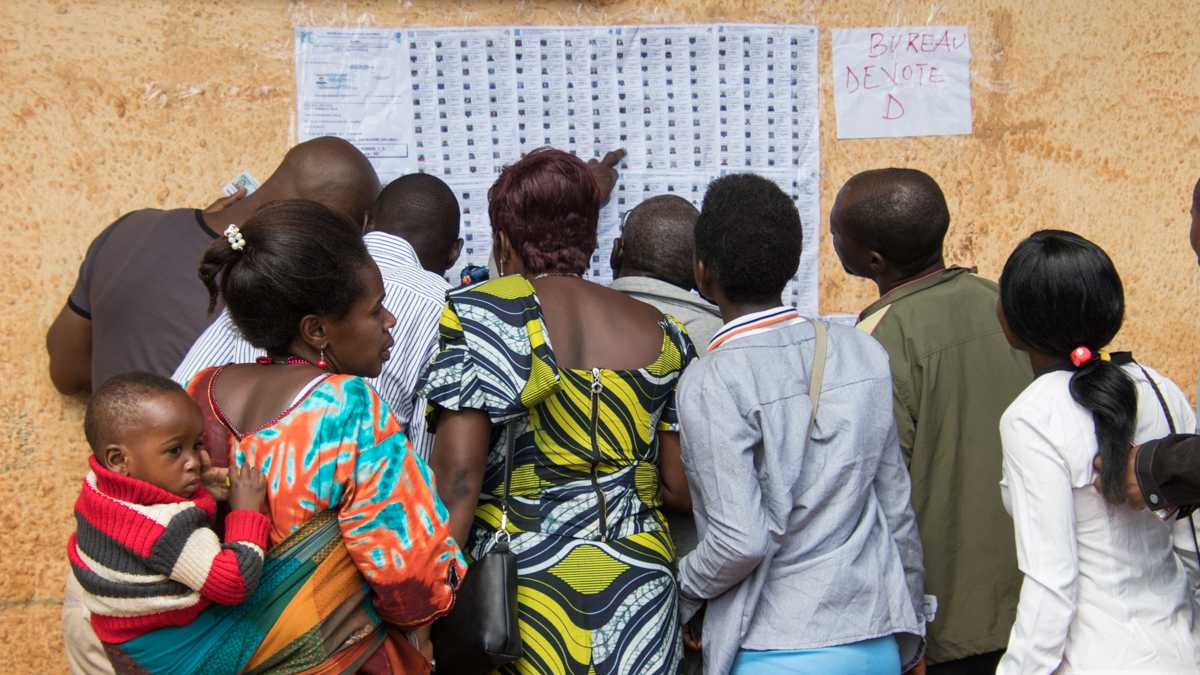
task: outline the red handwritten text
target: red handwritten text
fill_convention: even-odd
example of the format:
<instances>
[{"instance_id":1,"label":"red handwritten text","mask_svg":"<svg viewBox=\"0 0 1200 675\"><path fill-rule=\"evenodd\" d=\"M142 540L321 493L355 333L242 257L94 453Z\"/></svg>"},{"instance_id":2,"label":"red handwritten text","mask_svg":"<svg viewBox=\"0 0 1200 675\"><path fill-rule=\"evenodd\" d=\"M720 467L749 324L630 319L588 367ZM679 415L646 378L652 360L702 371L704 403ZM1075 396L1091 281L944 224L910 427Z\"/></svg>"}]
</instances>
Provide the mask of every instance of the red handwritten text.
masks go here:
<instances>
[{"instance_id":1,"label":"red handwritten text","mask_svg":"<svg viewBox=\"0 0 1200 675\"><path fill-rule=\"evenodd\" d=\"M893 33L872 32L869 37L868 57L873 58L896 53L911 54L951 53L960 49L967 44L966 34L952 34L948 29L940 32L921 32L909 31Z\"/></svg>"},{"instance_id":2,"label":"red handwritten text","mask_svg":"<svg viewBox=\"0 0 1200 675\"><path fill-rule=\"evenodd\" d=\"M869 64L856 67L847 66L845 70L845 93L855 93L861 89L867 91L884 87L910 86L927 86L947 83L945 75L938 66L924 63L904 64L897 63L892 65L876 64Z\"/></svg>"}]
</instances>

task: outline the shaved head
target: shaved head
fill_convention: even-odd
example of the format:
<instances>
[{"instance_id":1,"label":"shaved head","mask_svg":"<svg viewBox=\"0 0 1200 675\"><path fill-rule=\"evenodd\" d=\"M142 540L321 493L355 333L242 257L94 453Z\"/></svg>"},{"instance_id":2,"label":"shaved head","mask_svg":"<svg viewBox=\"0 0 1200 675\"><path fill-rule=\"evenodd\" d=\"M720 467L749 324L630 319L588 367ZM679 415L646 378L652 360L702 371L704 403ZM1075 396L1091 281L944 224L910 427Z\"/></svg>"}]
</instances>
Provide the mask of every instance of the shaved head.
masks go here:
<instances>
[{"instance_id":1,"label":"shaved head","mask_svg":"<svg viewBox=\"0 0 1200 675\"><path fill-rule=\"evenodd\" d=\"M411 244L416 252L423 268L441 274L453 263L451 254L459 239L460 221L460 208L454 193L446 183L434 176L421 172L403 176L391 182L379 195L371 209L368 221L370 229L386 232L403 238Z\"/></svg>"},{"instance_id":2,"label":"shaved head","mask_svg":"<svg viewBox=\"0 0 1200 675\"><path fill-rule=\"evenodd\" d=\"M643 201L628 214L621 230L622 247L619 264L614 266L614 276L649 276L689 290L695 286L693 271L694 227L700 212L687 200L675 195L659 195Z\"/></svg>"},{"instance_id":3,"label":"shaved head","mask_svg":"<svg viewBox=\"0 0 1200 675\"><path fill-rule=\"evenodd\" d=\"M287 199L304 199L317 202L348 217L360 226L379 192L379 179L368 159L350 142L334 137L320 137L298 144L288 151L280 165L262 187L262 202Z\"/></svg>"},{"instance_id":4,"label":"shaved head","mask_svg":"<svg viewBox=\"0 0 1200 675\"><path fill-rule=\"evenodd\" d=\"M844 266L853 273L860 265L847 258L855 258L858 250L876 253L901 274L918 272L941 258L943 242L949 225L949 211L942 191L932 177L918 170L903 168L889 168L862 172L852 177L839 192L831 213L831 228L834 232L835 246ZM848 243L839 247L839 240Z\"/></svg>"},{"instance_id":5,"label":"shaved head","mask_svg":"<svg viewBox=\"0 0 1200 675\"><path fill-rule=\"evenodd\" d=\"M85 436L97 459L103 460L102 451L107 444L121 441L126 433L139 425L140 406L149 398L165 395L187 395L180 385L165 377L143 372L130 372L113 376L92 394L86 407L84 427Z\"/></svg>"}]
</instances>

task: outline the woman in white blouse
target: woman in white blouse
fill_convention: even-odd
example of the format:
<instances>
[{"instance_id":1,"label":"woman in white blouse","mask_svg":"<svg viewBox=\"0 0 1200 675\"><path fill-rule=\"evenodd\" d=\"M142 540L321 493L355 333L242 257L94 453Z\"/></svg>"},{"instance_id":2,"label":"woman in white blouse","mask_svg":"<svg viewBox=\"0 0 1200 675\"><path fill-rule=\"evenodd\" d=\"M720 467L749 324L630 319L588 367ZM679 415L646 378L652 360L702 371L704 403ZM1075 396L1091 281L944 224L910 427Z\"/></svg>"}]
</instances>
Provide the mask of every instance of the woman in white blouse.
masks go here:
<instances>
[{"instance_id":1,"label":"woman in white blouse","mask_svg":"<svg viewBox=\"0 0 1200 675\"><path fill-rule=\"evenodd\" d=\"M1018 673L1200 673L1200 626L1183 560L1172 546L1172 526L1148 511L1121 506L1121 477L1131 445L1196 426L1187 398L1173 382L1123 356L1100 352L1121 328L1124 312L1123 285L1108 255L1092 242L1069 232L1045 230L1023 241L1007 261L1000 282L1000 320L1012 346L1028 353L1037 378L1006 410L1000 425L1003 447L1002 496L1015 525L1019 566L1024 575L1016 619L998 675ZM1103 464L1097 491L1093 463L1098 454Z\"/></svg>"}]
</instances>

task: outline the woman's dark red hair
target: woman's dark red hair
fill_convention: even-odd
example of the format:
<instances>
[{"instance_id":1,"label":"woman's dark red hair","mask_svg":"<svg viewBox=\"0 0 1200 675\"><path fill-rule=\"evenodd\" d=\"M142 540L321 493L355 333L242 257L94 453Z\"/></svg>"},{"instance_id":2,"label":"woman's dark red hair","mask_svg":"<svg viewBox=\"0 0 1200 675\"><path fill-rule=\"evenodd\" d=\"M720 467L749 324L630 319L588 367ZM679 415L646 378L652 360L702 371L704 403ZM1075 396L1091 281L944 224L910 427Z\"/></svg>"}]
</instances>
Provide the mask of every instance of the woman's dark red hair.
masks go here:
<instances>
[{"instance_id":1,"label":"woman's dark red hair","mask_svg":"<svg viewBox=\"0 0 1200 675\"><path fill-rule=\"evenodd\" d=\"M489 214L493 231L504 232L529 273L568 273L583 274L597 245L597 227L601 197L595 178L585 162L566 152L549 148L540 148L529 153L517 162L506 167L489 191Z\"/></svg>"}]
</instances>

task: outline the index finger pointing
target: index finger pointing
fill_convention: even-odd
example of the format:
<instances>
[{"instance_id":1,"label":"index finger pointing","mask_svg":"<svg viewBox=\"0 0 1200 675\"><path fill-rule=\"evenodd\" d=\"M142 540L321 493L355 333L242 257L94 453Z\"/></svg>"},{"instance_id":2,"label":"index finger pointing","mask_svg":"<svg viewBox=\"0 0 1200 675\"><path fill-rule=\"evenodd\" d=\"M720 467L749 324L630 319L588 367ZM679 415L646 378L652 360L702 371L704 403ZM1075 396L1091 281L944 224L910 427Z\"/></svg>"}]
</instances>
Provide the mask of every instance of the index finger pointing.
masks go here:
<instances>
[{"instance_id":1,"label":"index finger pointing","mask_svg":"<svg viewBox=\"0 0 1200 675\"><path fill-rule=\"evenodd\" d=\"M626 156L626 152L624 148L620 148L609 152L605 155L601 161L601 164L611 168L616 166Z\"/></svg>"}]
</instances>

